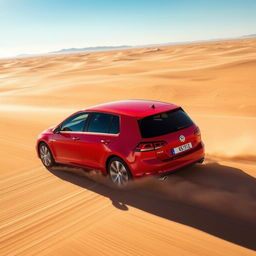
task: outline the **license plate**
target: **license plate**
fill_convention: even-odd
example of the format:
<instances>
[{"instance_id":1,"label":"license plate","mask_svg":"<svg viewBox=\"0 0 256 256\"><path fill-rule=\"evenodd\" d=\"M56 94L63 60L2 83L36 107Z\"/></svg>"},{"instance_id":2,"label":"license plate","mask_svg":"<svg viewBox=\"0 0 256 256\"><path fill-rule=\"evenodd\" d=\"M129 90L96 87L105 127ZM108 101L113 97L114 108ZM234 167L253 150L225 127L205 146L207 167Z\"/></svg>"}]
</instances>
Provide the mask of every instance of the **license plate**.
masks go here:
<instances>
[{"instance_id":1,"label":"license plate","mask_svg":"<svg viewBox=\"0 0 256 256\"><path fill-rule=\"evenodd\" d=\"M184 144L178 147L176 147L171 150L173 154L177 154L181 152L183 152L192 148L192 143L190 142L191 143Z\"/></svg>"}]
</instances>

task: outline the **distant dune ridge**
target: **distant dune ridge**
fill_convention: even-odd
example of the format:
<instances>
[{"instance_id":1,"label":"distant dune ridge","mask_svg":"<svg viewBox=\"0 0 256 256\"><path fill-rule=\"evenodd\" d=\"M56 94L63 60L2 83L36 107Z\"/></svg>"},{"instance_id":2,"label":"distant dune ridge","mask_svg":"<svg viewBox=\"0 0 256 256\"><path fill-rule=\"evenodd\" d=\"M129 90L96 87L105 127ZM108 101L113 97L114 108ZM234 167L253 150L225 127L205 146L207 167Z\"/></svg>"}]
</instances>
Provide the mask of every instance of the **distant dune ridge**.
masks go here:
<instances>
[{"instance_id":1,"label":"distant dune ridge","mask_svg":"<svg viewBox=\"0 0 256 256\"><path fill-rule=\"evenodd\" d=\"M47 55L63 54L70 53L90 52L105 51L123 49L136 48L160 46L176 45L193 43L206 42L210 42L215 41L236 39L247 38L256 38L256 34L251 34L242 36L238 37L230 38L219 39L203 40L191 41L177 42L173 42L158 44L138 45L130 45L110 46L99 46L93 47L75 48L71 48L63 49L46 53L37 54L33 54L27 53L17 55L16 57L29 57Z\"/></svg>"},{"instance_id":2,"label":"distant dune ridge","mask_svg":"<svg viewBox=\"0 0 256 256\"><path fill-rule=\"evenodd\" d=\"M168 251L176 255L255 255L256 219L256 196L255 192L256 160L255 134L256 128L256 39L246 35L244 39L165 46L157 46L123 49L101 49L101 51L22 58L4 59L0 60L0 144L1 148L0 169L1 194L0 233L1 255L135 255L166 255ZM75 111L95 104L122 99L151 99L174 103L182 106L200 127L206 147L207 159L205 165L190 167L168 177L167 181L161 183L153 179L140 180L132 183L128 191L120 192L109 187L106 179L95 173L86 173L79 168L60 167L50 172L43 168L35 153L35 143L37 135L46 128L60 122L65 117ZM68 52L75 49L64 49Z\"/></svg>"}]
</instances>

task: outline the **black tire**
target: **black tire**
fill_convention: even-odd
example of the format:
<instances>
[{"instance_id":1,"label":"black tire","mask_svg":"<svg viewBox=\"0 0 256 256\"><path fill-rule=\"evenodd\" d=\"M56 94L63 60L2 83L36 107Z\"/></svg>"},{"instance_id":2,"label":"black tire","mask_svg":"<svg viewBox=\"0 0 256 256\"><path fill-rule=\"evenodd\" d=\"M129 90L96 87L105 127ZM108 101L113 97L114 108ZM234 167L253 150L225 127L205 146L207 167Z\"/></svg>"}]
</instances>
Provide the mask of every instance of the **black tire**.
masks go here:
<instances>
[{"instance_id":1,"label":"black tire","mask_svg":"<svg viewBox=\"0 0 256 256\"><path fill-rule=\"evenodd\" d=\"M54 166L55 165L55 161L52 154L50 149L48 145L46 143L42 142L39 145L38 149L39 155L40 158L43 164L46 168L50 168Z\"/></svg>"},{"instance_id":2,"label":"black tire","mask_svg":"<svg viewBox=\"0 0 256 256\"><path fill-rule=\"evenodd\" d=\"M107 169L110 179L117 187L123 187L127 185L130 180L132 180L132 176L130 171L127 165L121 158L117 157L112 157L108 163L107 168Z\"/></svg>"}]
</instances>

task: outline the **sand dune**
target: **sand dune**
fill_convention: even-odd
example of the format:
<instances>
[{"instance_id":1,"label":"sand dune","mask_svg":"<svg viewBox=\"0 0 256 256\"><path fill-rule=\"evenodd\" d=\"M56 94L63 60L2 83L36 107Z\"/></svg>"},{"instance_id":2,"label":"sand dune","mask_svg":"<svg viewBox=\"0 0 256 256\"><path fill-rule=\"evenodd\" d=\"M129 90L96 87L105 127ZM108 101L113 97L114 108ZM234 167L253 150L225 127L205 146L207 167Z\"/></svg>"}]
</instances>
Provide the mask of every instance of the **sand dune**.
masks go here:
<instances>
[{"instance_id":1,"label":"sand dune","mask_svg":"<svg viewBox=\"0 0 256 256\"><path fill-rule=\"evenodd\" d=\"M0 60L0 136L1 156L0 174L1 180L0 255L203 255L255 255L256 219L256 194L255 190L256 152L255 144L256 118L256 74L256 39L251 39L240 40L124 50L11 59ZM201 128L206 147L207 159L205 165L189 167L169 176L164 182L150 178L133 182L126 191L118 191L110 186L109 181L95 173L85 173L82 169L59 166L50 172L43 168L35 153L35 143L37 135L46 128L61 121L64 117L79 109L98 103L129 98L153 99L175 103L183 106Z\"/></svg>"}]
</instances>

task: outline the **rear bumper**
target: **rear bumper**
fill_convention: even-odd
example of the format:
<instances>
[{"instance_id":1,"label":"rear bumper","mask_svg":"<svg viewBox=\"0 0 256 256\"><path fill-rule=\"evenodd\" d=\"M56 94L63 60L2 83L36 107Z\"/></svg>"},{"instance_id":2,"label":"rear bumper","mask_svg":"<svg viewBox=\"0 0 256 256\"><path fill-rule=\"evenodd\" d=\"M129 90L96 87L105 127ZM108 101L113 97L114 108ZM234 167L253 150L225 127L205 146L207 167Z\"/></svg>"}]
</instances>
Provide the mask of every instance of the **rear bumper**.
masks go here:
<instances>
[{"instance_id":1,"label":"rear bumper","mask_svg":"<svg viewBox=\"0 0 256 256\"><path fill-rule=\"evenodd\" d=\"M170 159L164 161L156 159L148 159L142 160L137 162L135 166L131 166L131 170L134 177L141 177L149 175L160 175L174 171L178 169L196 162L204 158L205 153L204 151L204 147L203 143L199 143L201 144L193 150L182 155L177 155L177 156Z\"/></svg>"}]
</instances>

